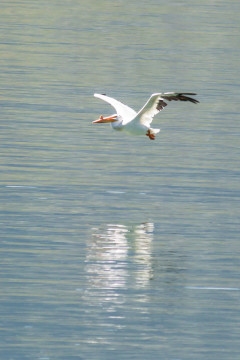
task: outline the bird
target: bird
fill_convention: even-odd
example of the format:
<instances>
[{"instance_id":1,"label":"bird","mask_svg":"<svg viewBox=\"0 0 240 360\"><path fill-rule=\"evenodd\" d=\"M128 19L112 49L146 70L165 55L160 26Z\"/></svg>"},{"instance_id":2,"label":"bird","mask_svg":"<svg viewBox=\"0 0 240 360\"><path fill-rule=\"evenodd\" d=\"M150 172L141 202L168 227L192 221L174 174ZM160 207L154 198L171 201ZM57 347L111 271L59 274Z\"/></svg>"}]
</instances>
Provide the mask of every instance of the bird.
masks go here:
<instances>
[{"instance_id":1,"label":"bird","mask_svg":"<svg viewBox=\"0 0 240 360\"><path fill-rule=\"evenodd\" d=\"M166 93L156 93L152 94L144 106L137 112L128 106L117 100L104 94L95 93L94 96L108 103L114 107L117 113L107 117L100 116L99 119L91 122L95 124L98 123L111 123L113 129L119 131L123 131L131 135L146 135L151 140L155 140L156 134L160 132L160 129L152 128L150 126L152 122L154 116L164 109L168 104L168 102L175 101L187 101L195 104L200 102L194 98L190 97L198 94L192 93L164 92Z\"/></svg>"}]
</instances>

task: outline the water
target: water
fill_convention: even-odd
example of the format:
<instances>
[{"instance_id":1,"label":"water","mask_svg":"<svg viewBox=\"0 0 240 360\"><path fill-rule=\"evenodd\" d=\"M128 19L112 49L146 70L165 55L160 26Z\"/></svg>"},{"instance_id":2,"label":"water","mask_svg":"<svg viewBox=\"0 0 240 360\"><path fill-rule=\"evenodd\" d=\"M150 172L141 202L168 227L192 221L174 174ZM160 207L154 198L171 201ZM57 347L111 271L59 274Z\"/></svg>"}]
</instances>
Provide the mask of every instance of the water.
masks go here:
<instances>
[{"instance_id":1,"label":"water","mask_svg":"<svg viewBox=\"0 0 240 360\"><path fill-rule=\"evenodd\" d=\"M1 272L0 319L1 359L9 360L161 359L165 360L239 359L239 309L240 290L239 277L239 93L239 3L235 1L149 1L42 1L3 1L1 5L1 131L0 136L1 156L0 211L1 233ZM160 125L161 132L154 141L140 137L132 137L112 131L108 126L90 123L100 115L108 115L113 112L110 106L93 97L94 92L106 93L139 110L151 93L160 91L192 91L198 93L199 104L172 103L155 118L154 126Z\"/></svg>"}]
</instances>

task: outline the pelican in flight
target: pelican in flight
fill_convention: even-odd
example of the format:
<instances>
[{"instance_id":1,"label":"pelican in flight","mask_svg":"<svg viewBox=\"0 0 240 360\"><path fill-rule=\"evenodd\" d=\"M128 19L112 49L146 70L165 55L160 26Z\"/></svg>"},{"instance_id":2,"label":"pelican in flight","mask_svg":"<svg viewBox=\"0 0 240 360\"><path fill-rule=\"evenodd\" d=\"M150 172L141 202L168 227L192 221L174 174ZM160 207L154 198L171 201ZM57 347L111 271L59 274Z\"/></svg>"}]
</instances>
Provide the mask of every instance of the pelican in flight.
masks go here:
<instances>
[{"instance_id":1,"label":"pelican in flight","mask_svg":"<svg viewBox=\"0 0 240 360\"><path fill-rule=\"evenodd\" d=\"M154 140L156 134L160 132L160 129L152 128L150 126L154 116L166 106L167 106L167 101L188 101L197 104L199 101L187 95L197 95L194 93L181 93L167 92L165 93L156 93L151 95L151 96L143 107L138 113L134 110L126 105L113 98L107 96L103 94L94 94L94 96L103 100L112 105L115 109L116 113L110 116L106 117L101 116L98 120L93 121L93 123L111 123L114 130L124 131L129 134L134 135L140 135L144 134L150 138L148 139Z\"/></svg>"}]
</instances>

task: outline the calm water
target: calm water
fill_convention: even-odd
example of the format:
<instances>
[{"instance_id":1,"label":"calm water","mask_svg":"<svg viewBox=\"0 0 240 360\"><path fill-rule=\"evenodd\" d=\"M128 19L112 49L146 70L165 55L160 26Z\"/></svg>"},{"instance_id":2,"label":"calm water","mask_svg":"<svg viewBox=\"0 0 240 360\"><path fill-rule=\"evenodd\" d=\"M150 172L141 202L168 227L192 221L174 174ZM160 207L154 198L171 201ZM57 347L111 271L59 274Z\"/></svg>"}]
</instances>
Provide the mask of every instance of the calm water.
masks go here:
<instances>
[{"instance_id":1,"label":"calm water","mask_svg":"<svg viewBox=\"0 0 240 360\"><path fill-rule=\"evenodd\" d=\"M124 359L199 360L239 360L240 341L239 199L240 195L239 172L239 85L240 31L239 24L240 2L233 0L203 0L199 3L191 1L135 0L99 1L95 0L5 1L1 3L0 25L1 33L0 81L1 129L0 136L1 156L0 211L1 234L0 351L2 360L120 360ZM110 127L90 123L99 116L112 114L112 108L91 95L100 91L116 98L139 110L151 93L161 91L192 91L198 93L199 105L179 103L171 104L155 118L154 126L162 129L154 142L145 137L132 137L112 131Z\"/></svg>"}]
</instances>

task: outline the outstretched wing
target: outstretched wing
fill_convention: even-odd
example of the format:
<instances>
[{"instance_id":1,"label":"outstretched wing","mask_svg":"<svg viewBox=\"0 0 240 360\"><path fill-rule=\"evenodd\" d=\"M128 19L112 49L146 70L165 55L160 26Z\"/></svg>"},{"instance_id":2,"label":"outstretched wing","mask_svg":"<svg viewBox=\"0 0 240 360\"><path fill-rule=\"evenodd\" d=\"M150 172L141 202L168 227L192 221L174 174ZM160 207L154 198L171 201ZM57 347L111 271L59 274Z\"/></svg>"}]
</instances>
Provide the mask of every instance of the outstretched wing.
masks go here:
<instances>
[{"instance_id":1,"label":"outstretched wing","mask_svg":"<svg viewBox=\"0 0 240 360\"><path fill-rule=\"evenodd\" d=\"M123 125L131 120L136 116L137 112L131 108L115 99L101 94L94 94L94 96L103 100L112 105L115 109L119 119L121 120Z\"/></svg>"},{"instance_id":2,"label":"outstretched wing","mask_svg":"<svg viewBox=\"0 0 240 360\"><path fill-rule=\"evenodd\" d=\"M152 94L148 101L138 113L135 120L133 121L138 121L142 124L146 126L150 125L152 121L154 116L166 106L168 105L166 101L188 101L194 103L198 103L199 101L193 98L188 96L189 95L197 95L194 93L179 93L169 92L167 93L160 93Z\"/></svg>"}]
</instances>

